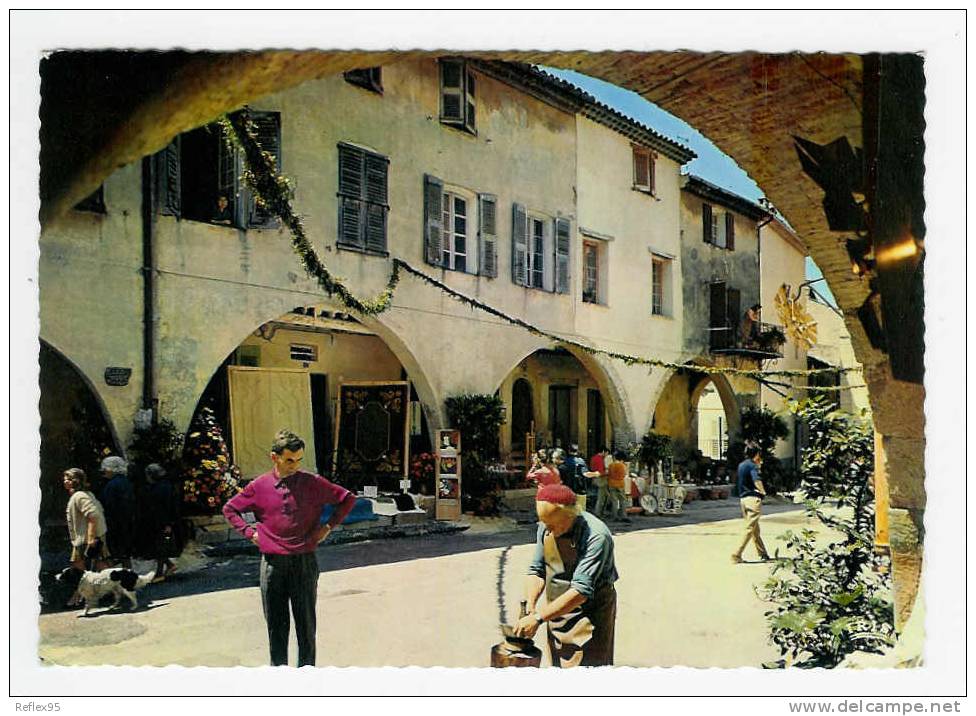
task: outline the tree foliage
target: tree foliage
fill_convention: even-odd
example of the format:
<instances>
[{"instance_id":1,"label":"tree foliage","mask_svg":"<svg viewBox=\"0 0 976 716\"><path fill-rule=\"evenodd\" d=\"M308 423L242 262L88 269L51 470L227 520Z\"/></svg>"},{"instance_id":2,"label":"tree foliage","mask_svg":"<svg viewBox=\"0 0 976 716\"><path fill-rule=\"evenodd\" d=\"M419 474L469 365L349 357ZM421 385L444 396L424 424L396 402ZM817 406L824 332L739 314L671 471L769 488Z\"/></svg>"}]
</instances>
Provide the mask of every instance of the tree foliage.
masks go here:
<instances>
[{"instance_id":1,"label":"tree foliage","mask_svg":"<svg viewBox=\"0 0 976 716\"><path fill-rule=\"evenodd\" d=\"M767 582L758 590L761 597L776 604L766 613L772 641L800 667L836 667L848 654L858 651L879 653L894 640L893 612L888 575L890 568L887 559L874 552L873 457L873 432L869 423L837 410L817 396L792 405L790 409L808 425L809 441L803 456L801 488L807 497L806 510L834 533L826 541L813 530L789 531L783 535L790 558L777 561Z\"/></svg>"}]
</instances>

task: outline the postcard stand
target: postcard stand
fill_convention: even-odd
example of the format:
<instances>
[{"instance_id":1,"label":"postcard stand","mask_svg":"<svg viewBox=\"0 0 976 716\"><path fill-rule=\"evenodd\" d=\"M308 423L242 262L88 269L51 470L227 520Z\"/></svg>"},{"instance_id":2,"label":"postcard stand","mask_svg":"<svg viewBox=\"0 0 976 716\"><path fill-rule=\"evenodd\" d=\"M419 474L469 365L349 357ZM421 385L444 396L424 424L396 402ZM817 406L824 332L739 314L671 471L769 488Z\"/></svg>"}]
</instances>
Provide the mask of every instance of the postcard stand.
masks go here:
<instances>
[{"instance_id":1,"label":"postcard stand","mask_svg":"<svg viewBox=\"0 0 976 716\"><path fill-rule=\"evenodd\" d=\"M436 495L435 518L439 520L455 520L461 517L461 441L460 430L437 430L436 465Z\"/></svg>"}]
</instances>

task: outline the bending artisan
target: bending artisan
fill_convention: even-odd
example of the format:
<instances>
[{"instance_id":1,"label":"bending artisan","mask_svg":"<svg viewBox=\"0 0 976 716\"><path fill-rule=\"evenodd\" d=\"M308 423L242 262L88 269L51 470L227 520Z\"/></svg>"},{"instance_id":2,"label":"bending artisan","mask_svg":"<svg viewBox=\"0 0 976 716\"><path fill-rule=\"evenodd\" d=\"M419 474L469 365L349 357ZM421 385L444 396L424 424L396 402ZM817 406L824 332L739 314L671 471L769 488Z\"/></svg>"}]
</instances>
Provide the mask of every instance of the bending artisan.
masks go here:
<instances>
[{"instance_id":1,"label":"bending artisan","mask_svg":"<svg viewBox=\"0 0 976 716\"><path fill-rule=\"evenodd\" d=\"M575 493L566 485L547 485L538 490L536 508L540 522L534 559L530 565L526 585L529 614L519 620L515 628L515 635L532 638L542 623L547 624L547 641L553 666L561 667L613 665L616 594L614 583L618 577L614 562L613 538L606 525L590 513L578 513ZM545 589L547 602L537 609L536 604Z\"/></svg>"}]
</instances>

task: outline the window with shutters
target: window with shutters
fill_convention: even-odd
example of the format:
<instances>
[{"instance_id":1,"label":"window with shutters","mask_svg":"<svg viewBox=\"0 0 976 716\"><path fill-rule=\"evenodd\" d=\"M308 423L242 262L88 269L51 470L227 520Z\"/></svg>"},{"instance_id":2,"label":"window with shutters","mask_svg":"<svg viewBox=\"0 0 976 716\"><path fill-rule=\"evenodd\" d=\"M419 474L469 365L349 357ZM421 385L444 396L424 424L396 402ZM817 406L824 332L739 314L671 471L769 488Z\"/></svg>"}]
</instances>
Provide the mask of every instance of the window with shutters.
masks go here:
<instances>
[{"instance_id":1,"label":"window with shutters","mask_svg":"<svg viewBox=\"0 0 976 716\"><path fill-rule=\"evenodd\" d=\"M337 245L342 248L385 255L387 250L388 180L389 159L364 148L341 142L338 146L338 230Z\"/></svg>"},{"instance_id":2,"label":"window with shutters","mask_svg":"<svg viewBox=\"0 0 976 716\"><path fill-rule=\"evenodd\" d=\"M473 134L476 133L475 77L464 60L452 59L440 59L439 63L440 71L440 120L443 124L461 129Z\"/></svg>"},{"instance_id":3,"label":"window with shutters","mask_svg":"<svg viewBox=\"0 0 976 716\"><path fill-rule=\"evenodd\" d=\"M525 207L517 203L513 205L512 240L512 279L515 284L531 288L561 293L569 293L571 284L570 265L571 230L569 220L561 217L555 218L538 213L526 211Z\"/></svg>"},{"instance_id":4,"label":"window with shutters","mask_svg":"<svg viewBox=\"0 0 976 716\"><path fill-rule=\"evenodd\" d=\"M650 194L655 194L656 153L646 148L634 145L633 148L633 188Z\"/></svg>"},{"instance_id":5,"label":"window with shutters","mask_svg":"<svg viewBox=\"0 0 976 716\"><path fill-rule=\"evenodd\" d=\"M242 178L244 164L240 150L227 147L218 124L211 124L179 136L155 156L154 168L158 207L161 213L185 219L241 228L269 228L277 225L277 219L261 204ZM278 170L282 169L280 113L251 110L249 115L256 129L256 139L259 146L271 155Z\"/></svg>"},{"instance_id":6,"label":"window with shutters","mask_svg":"<svg viewBox=\"0 0 976 716\"><path fill-rule=\"evenodd\" d=\"M437 177L424 175L424 258L429 264L443 268L493 278L497 276L497 198L491 194L474 192L458 186L447 185Z\"/></svg>"},{"instance_id":7,"label":"window with shutters","mask_svg":"<svg viewBox=\"0 0 976 716\"><path fill-rule=\"evenodd\" d=\"M349 83L379 94L383 94L382 77L382 67L372 67L370 68L357 69L345 72L342 77Z\"/></svg>"}]
</instances>

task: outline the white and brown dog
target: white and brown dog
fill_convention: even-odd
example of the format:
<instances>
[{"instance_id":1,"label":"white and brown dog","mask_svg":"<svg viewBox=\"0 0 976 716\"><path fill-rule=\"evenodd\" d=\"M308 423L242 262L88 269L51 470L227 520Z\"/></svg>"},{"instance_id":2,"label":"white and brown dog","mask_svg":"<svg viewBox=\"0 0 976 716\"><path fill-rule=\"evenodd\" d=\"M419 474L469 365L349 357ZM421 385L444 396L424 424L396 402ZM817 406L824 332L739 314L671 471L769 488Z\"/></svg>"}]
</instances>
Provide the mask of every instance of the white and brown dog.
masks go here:
<instances>
[{"instance_id":1,"label":"white and brown dog","mask_svg":"<svg viewBox=\"0 0 976 716\"><path fill-rule=\"evenodd\" d=\"M72 566L63 570L57 577L58 582L75 590L68 604L76 603L80 600L84 601L85 607L84 615L88 615L90 609L97 606L101 598L110 594L115 597L111 608L118 606L123 596L129 599L133 609L138 607L136 590L149 584L155 576L155 572L140 575L130 569L110 568L98 572L90 571L82 571Z\"/></svg>"}]
</instances>

